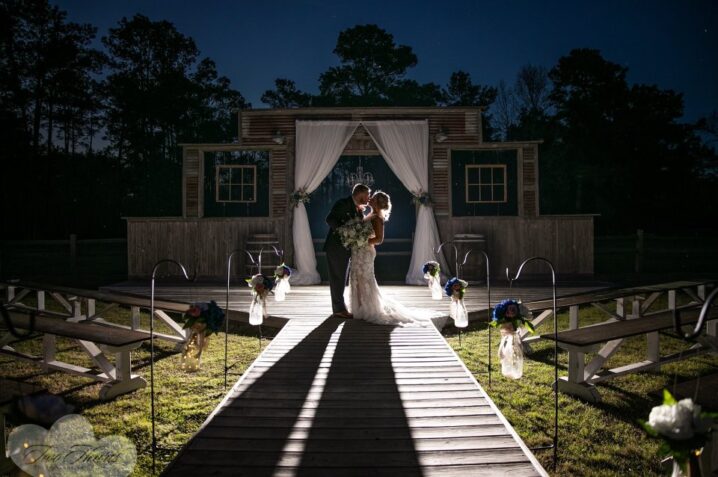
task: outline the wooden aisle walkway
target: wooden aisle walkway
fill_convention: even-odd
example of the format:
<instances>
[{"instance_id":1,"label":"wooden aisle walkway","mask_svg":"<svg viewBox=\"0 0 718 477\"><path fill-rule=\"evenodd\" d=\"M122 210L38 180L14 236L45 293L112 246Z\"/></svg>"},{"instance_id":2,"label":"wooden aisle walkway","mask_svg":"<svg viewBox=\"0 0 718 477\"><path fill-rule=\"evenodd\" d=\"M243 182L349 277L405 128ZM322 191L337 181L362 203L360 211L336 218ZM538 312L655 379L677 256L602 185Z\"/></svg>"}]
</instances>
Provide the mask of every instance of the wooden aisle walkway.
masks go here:
<instances>
[{"instance_id":1,"label":"wooden aisle walkway","mask_svg":"<svg viewBox=\"0 0 718 477\"><path fill-rule=\"evenodd\" d=\"M331 312L331 303L328 285L293 286L291 293L284 302L276 302L271 294L268 300L268 313L277 320L267 324L271 326L278 321L283 325L286 320L316 320L316 316L328 316ZM185 283L173 284L160 283L156 287L156 295L158 299L190 303L189 302L215 300L223 309L226 304L226 287L221 284L189 284ZM430 309L448 314L450 299L444 295L443 300L432 300L430 293L426 286L382 285L382 292L408 306ZM549 284L540 287L517 285L511 290L505 286L492 286L492 305L502 299L512 297L528 302L550 298L552 292ZM485 285L477 285L468 287L465 300L470 320L485 320L488 303ZM231 315L234 320L237 316L247 322L247 311L252 298L249 287L241 283L232 285L230 292L230 309L236 312ZM101 291L146 297L150 296L149 282L145 280L120 283L102 288ZM559 296L573 295L606 288L609 284L597 282L588 282L575 284L562 284L558 290Z\"/></svg>"},{"instance_id":2,"label":"wooden aisle walkway","mask_svg":"<svg viewBox=\"0 0 718 477\"><path fill-rule=\"evenodd\" d=\"M406 476L547 475L543 469L462 362L435 328L397 328L373 325L362 321L317 318L291 319L226 396L163 474L169 476L324 476L328 477L361 476Z\"/></svg>"}]
</instances>

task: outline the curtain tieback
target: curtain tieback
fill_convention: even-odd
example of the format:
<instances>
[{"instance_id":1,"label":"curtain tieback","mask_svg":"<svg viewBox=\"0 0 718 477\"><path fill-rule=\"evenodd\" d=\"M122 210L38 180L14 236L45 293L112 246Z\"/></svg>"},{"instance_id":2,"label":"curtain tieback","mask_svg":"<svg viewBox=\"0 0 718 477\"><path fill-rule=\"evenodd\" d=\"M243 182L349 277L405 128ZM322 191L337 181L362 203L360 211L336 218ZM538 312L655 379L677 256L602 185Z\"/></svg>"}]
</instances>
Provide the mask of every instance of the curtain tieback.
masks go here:
<instances>
[{"instance_id":1,"label":"curtain tieback","mask_svg":"<svg viewBox=\"0 0 718 477\"><path fill-rule=\"evenodd\" d=\"M413 192L412 203L418 205L430 206L433 202L429 193L421 191L418 194Z\"/></svg>"},{"instance_id":2,"label":"curtain tieback","mask_svg":"<svg viewBox=\"0 0 718 477\"><path fill-rule=\"evenodd\" d=\"M311 201L310 195L305 188L302 188L297 190L290 194L290 198L289 202L291 207L297 207L301 203L307 204Z\"/></svg>"}]
</instances>

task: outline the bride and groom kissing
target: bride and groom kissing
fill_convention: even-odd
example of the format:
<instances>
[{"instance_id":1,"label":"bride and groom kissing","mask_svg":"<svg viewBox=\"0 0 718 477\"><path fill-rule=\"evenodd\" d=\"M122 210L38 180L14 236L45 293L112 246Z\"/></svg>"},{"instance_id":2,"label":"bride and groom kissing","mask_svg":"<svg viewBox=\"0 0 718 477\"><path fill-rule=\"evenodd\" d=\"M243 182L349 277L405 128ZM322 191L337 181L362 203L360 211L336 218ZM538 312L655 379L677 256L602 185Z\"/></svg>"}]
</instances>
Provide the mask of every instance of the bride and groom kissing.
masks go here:
<instances>
[{"instance_id":1,"label":"bride and groom kissing","mask_svg":"<svg viewBox=\"0 0 718 477\"><path fill-rule=\"evenodd\" d=\"M374 263L376 256L375 246L383 243L385 223L389 218L392 207L390 196L381 190L373 193L366 184L357 184L353 187L351 196L338 200L333 206L325 221L330 227L324 247L327 259L333 316L346 319L359 319L378 324L403 326L410 325L428 326L433 321L444 319L440 314L421 309L408 308L383 294L376 281L374 270ZM365 245L348 249L343 244L340 235L340 228L353 221L363 221L370 224L373 231ZM349 286L346 285L348 269Z\"/></svg>"}]
</instances>

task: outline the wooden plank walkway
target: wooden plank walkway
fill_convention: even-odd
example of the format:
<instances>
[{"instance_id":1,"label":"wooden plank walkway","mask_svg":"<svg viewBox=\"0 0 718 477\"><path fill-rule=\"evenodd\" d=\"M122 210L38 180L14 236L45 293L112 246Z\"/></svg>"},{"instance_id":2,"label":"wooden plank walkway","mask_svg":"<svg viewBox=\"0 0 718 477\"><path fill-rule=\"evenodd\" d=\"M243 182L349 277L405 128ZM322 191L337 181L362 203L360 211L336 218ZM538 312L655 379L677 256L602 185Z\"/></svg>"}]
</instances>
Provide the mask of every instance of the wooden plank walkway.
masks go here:
<instances>
[{"instance_id":1,"label":"wooden plank walkway","mask_svg":"<svg viewBox=\"0 0 718 477\"><path fill-rule=\"evenodd\" d=\"M294 286L284 302L275 302L273 294L268 297L268 311L271 317L278 318L282 321L287 319L314 320L318 317L328 317L331 313L331 305L328 285ZM226 289L224 285L203 283L191 284L184 283L176 284L156 284L155 293L158 299L188 303L196 301L214 300L224 309L226 301ZM390 285L382 285L381 288L384 293L408 306L430 309L448 314L450 299L444 295L442 300L432 300L428 287L420 286ZM541 287L531 286L520 286L516 284L512 290L505 286L492 287L492 304L509 297L520 299L527 303L552 297L550 285ZM465 300L470 320L485 320L488 303L485 285L468 287ZM238 312L238 316L243 318L247 313L251 299L250 288L243 284L232 284L230 291L230 309ZM133 281L103 287L101 291L146 297L150 295L149 281ZM608 283L586 283L582 284L561 285L557 292L561 296L569 296L606 288Z\"/></svg>"},{"instance_id":2,"label":"wooden plank walkway","mask_svg":"<svg viewBox=\"0 0 718 477\"><path fill-rule=\"evenodd\" d=\"M169 476L389 476L460 476L493 475L531 476L547 474L465 366L435 328L378 326L357 320L324 319L316 316L290 321L239 380L163 474Z\"/></svg>"}]
</instances>

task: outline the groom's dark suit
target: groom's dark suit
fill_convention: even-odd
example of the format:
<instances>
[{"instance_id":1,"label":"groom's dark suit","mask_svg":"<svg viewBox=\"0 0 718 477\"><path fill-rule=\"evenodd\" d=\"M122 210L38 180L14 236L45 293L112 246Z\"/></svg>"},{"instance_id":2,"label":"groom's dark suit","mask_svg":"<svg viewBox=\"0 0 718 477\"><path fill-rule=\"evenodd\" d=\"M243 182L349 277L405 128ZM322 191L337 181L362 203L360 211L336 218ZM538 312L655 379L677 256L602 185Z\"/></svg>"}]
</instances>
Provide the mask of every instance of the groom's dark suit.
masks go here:
<instances>
[{"instance_id":1,"label":"groom's dark suit","mask_svg":"<svg viewBox=\"0 0 718 477\"><path fill-rule=\"evenodd\" d=\"M351 196L340 200L335 203L326 219L326 223L331 226L324 245L328 264L330 288L333 312L339 312L346 311L346 306L343 297L344 288L346 284L346 276L350 258L352 253L342 245L341 240L335 230L351 219L356 217L361 218L362 214L357 207Z\"/></svg>"}]
</instances>

